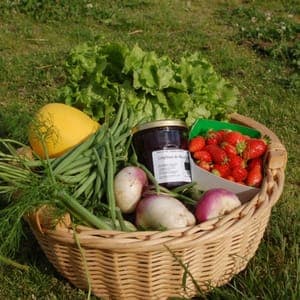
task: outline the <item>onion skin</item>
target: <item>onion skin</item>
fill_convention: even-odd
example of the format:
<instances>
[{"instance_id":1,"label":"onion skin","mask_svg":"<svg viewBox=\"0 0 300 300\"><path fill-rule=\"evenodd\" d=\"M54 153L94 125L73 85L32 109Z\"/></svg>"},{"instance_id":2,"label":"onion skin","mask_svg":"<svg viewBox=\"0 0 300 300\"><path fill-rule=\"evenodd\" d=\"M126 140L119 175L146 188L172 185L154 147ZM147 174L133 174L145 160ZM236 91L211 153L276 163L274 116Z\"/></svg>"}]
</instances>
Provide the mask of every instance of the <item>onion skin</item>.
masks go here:
<instances>
[{"instance_id":1,"label":"onion skin","mask_svg":"<svg viewBox=\"0 0 300 300\"><path fill-rule=\"evenodd\" d=\"M161 228L170 229L182 228L194 225L196 222L194 215L177 199L169 196L163 195L150 195L140 200L136 209L136 225L146 228L157 229L163 229Z\"/></svg>"},{"instance_id":2,"label":"onion skin","mask_svg":"<svg viewBox=\"0 0 300 300\"><path fill-rule=\"evenodd\" d=\"M114 182L114 189L116 201L117 206L120 208L121 212L126 213L132 213L135 209L138 202L141 199L143 191L148 184L148 179L146 174L141 168L133 166L128 166L119 171L115 177Z\"/></svg>"},{"instance_id":3,"label":"onion skin","mask_svg":"<svg viewBox=\"0 0 300 300\"><path fill-rule=\"evenodd\" d=\"M217 189L212 189L205 192L199 200L196 206L195 213L196 218L198 222L203 222L208 220L214 218L221 216L231 211L237 207L241 205L239 198L233 193L225 189L219 188L215 188Z\"/></svg>"}]
</instances>

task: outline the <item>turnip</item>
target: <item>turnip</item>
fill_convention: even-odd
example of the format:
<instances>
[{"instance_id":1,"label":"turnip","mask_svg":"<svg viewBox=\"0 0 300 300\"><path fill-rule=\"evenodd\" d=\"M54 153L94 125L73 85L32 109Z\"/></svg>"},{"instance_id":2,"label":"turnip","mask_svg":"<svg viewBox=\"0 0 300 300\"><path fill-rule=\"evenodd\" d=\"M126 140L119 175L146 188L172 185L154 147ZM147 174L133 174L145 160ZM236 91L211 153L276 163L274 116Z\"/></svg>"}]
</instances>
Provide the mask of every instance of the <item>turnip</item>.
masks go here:
<instances>
[{"instance_id":1,"label":"turnip","mask_svg":"<svg viewBox=\"0 0 300 300\"><path fill-rule=\"evenodd\" d=\"M195 213L196 218L198 222L202 222L213 218L218 217L230 212L237 207L241 205L241 203L237 195L232 192L225 189L220 188L217 188L206 191L199 200L196 206Z\"/></svg>"},{"instance_id":2,"label":"turnip","mask_svg":"<svg viewBox=\"0 0 300 300\"><path fill-rule=\"evenodd\" d=\"M157 229L165 228L166 229L170 229L181 228L194 225L196 221L194 216L178 199L165 195L148 195L139 202L136 209L136 225L146 228Z\"/></svg>"},{"instance_id":3,"label":"turnip","mask_svg":"<svg viewBox=\"0 0 300 300\"><path fill-rule=\"evenodd\" d=\"M148 181L146 173L142 169L138 167L133 166L129 166L120 170L117 174L114 179L114 189L116 201L117 205L123 213L130 213L134 211L136 207L137 203L141 198L144 188L148 185Z\"/></svg>"}]
</instances>

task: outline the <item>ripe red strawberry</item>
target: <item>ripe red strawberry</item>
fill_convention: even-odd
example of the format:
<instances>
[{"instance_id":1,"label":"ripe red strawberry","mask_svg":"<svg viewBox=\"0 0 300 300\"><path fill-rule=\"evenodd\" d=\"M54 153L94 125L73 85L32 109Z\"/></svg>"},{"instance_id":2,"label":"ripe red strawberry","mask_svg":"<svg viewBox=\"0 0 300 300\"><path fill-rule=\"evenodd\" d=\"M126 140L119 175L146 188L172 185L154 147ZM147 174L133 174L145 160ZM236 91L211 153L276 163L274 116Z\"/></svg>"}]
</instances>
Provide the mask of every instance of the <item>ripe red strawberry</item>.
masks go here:
<instances>
[{"instance_id":1,"label":"ripe red strawberry","mask_svg":"<svg viewBox=\"0 0 300 300\"><path fill-rule=\"evenodd\" d=\"M228 164L215 164L212 168L211 172L216 175L221 177L225 177L230 175L230 168Z\"/></svg>"},{"instance_id":2,"label":"ripe red strawberry","mask_svg":"<svg viewBox=\"0 0 300 300\"><path fill-rule=\"evenodd\" d=\"M248 138L241 133L237 131L229 131L224 135L223 140L223 141L228 143L234 146L236 146L240 143L243 143Z\"/></svg>"},{"instance_id":3,"label":"ripe red strawberry","mask_svg":"<svg viewBox=\"0 0 300 300\"><path fill-rule=\"evenodd\" d=\"M248 173L245 183L249 186L256 187L260 187L260 186L262 182L263 177L262 170L261 166L257 164L258 165L254 165L254 166Z\"/></svg>"},{"instance_id":4,"label":"ripe red strawberry","mask_svg":"<svg viewBox=\"0 0 300 300\"><path fill-rule=\"evenodd\" d=\"M244 160L241 156L237 155L229 155L229 166L232 168L236 167L240 167L245 168L246 164Z\"/></svg>"},{"instance_id":5,"label":"ripe red strawberry","mask_svg":"<svg viewBox=\"0 0 300 300\"><path fill-rule=\"evenodd\" d=\"M246 169L241 167L236 167L232 169L231 174L234 178L236 182L243 182L247 177L248 173Z\"/></svg>"},{"instance_id":6,"label":"ripe red strawberry","mask_svg":"<svg viewBox=\"0 0 300 300\"><path fill-rule=\"evenodd\" d=\"M192 138L189 143L189 150L191 153L202 150L205 145L205 141L204 137L200 136L199 136Z\"/></svg>"},{"instance_id":7,"label":"ripe red strawberry","mask_svg":"<svg viewBox=\"0 0 300 300\"><path fill-rule=\"evenodd\" d=\"M223 164L227 162L228 160L228 158L226 152L217 145L208 145L204 147L204 150L210 153L211 157L212 157L212 161L217 164Z\"/></svg>"},{"instance_id":8,"label":"ripe red strawberry","mask_svg":"<svg viewBox=\"0 0 300 300\"><path fill-rule=\"evenodd\" d=\"M230 144L227 142L222 142L221 144L221 148L225 150L224 151L228 154L226 155L236 155L237 153L236 147L231 144Z\"/></svg>"},{"instance_id":9,"label":"ripe red strawberry","mask_svg":"<svg viewBox=\"0 0 300 300\"><path fill-rule=\"evenodd\" d=\"M193 153L193 158L200 161L204 161L209 163L212 162L212 158L209 152L208 152L204 150L199 150L201 151L197 151Z\"/></svg>"},{"instance_id":10,"label":"ripe red strawberry","mask_svg":"<svg viewBox=\"0 0 300 300\"><path fill-rule=\"evenodd\" d=\"M209 163L205 161L200 161L196 163L198 164L197 165L203 169L207 171L210 171L211 170L211 166L210 163Z\"/></svg>"},{"instance_id":11,"label":"ripe red strawberry","mask_svg":"<svg viewBox=\"0 0 300 300\"><path fill-rule=\"evenodd\" d=\"M209 145L214 144L212 145L217 145L221 143L222 140L225 133L225 131L223 130L214 131L216 130L211 130L207 132L206 140L206 144Z\"/></svg>"},{"instance_id":12,"label":"ripe red strawberry","mask_svg":"<svg viewBox=\"0 0 300 300\"><path fill-rule=\"evenodd\" d=\"M253 139L248 139L246 142L246 146L243 152L242 153L243 158L246 160L253 159L261 156L264 155L267 149L267 144L264 139L259 139L251 138Z\"/></svg>"},{"instance_id":13,"label":"ripe red strawberry","mask_svg":"<svg viewBox=\"0 0 300 300\"><path fill-rule=\"evenodd\" d=\"M259 157L252 159L248 161L248 165L247 166L248 171L249 171L258 165L258 167L259 165L262 170L263 166L263 162L262 157Z\"/></svg>"}]
</instances>

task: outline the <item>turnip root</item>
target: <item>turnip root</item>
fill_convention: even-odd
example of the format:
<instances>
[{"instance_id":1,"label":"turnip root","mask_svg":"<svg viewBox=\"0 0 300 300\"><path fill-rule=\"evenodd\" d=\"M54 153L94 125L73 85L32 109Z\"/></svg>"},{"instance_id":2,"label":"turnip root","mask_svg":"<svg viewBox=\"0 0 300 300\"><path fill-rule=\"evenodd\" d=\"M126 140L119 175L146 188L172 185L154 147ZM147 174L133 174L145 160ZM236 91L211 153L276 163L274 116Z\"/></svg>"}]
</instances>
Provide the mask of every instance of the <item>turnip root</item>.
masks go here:
<instances>
[{"instance_id":1,"label":"turnip root","mask_svg":"<svg viewBox=\"0 0 300 300\"><path fill-rule=\"evenodd\" d=\"M128 166L119 171L115 177L114 182L114 189L116 201L117 206L120 208L121 212L126 213L130 213L134 211L136 207L137 203L141 198L144 189L148 184L148 180L146 174L141 168L132 166Z\"/></svg>"},{"instance_id":2,"label":"turnip root","mask_svg":"<svg viewBox=\"0 0 300 300\"><path fill-rule=\"evenodd\" d=\"M239 199L234 193L225 189L217 188L216 189L212 189L205 192L199 200L196 206L195 215L198 222L202 222L213 218L221 216L231 211L242 204Z\"/></svg>"},{"instance_id":3,"label":"turnip root","mask_svg":"<svg viewBox=\"0 0 300 300\"><path fill-rule=\"evenodd\" d=\"M180 201L175 198L169 196L163 195L149 195L141 200L138 204L136 210L136 225L146 228L157 229L165 228L166 229L170 229L181 228L194 225L196 221L194 216Z\"/></svg>"}]
</instances>

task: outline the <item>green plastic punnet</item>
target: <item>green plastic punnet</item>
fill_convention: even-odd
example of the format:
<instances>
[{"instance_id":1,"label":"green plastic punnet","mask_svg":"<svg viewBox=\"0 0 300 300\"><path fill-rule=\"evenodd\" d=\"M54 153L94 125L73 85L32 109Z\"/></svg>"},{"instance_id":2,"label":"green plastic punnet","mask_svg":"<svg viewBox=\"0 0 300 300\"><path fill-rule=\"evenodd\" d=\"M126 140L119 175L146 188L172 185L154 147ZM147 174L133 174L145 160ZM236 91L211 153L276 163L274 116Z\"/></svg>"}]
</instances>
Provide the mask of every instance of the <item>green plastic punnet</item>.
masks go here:
<instances>
[{"instance_id":1,"label":"green plastic punnet","mask_svg":"<svg viewBox=\"0 0 300 300\"><path fill-rule=\"evenodd\" d=\"M193 124L189 133L189 139L190 139L199 135L203 135L203 136L210 130L221 130L225 129L234 131L238 131L243 134L249 136L253 138L257 138L261 137L261 136L260 132L255 129L241 125L227 122L223 122L209 119L199 119L197 120L196 120L194 124Z\"/></svg>"}]
</instances>

